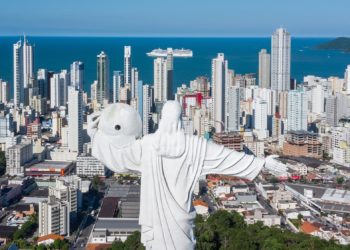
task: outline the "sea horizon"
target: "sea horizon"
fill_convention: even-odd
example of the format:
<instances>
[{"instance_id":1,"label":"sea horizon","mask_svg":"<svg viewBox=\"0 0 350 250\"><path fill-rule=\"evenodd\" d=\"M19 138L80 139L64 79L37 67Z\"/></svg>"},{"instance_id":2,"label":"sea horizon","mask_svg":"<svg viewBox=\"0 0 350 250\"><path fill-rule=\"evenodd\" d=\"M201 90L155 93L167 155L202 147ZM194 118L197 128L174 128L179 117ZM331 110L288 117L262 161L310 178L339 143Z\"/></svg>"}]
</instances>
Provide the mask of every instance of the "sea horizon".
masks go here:
<instances>
[{"instance_id":1,"label":"sea horizon","mask_svg":"<svg viewBox=\"0 0 350 250\"><path fill-rule=\"evenodd\" d=\"M267 36L263 37L145 37L107 36L35 36L26 34L27 40L34 45L34 64L35 72L40 68L45 68L51 71L58 72L62 69L68 69L73 61L82 61L85 65L85 75L84 90L90 93L90 86L96 78L96 55L105 50L110 59L110 84L112 84L112 77L113 71L123 71L123 46L128 45L132 46L132 64L139 69L140 79L146 84L153 84L153 58L148 57L146 53L154 49L172 47L189 49L193 51L193 58L176 58L174 66L174 80L173 93L180 84L187 84L198 76L207 76L210 80L211 72L211 60L219 53L224 53L230 68L238 74L258 73L258 54L261 49L267 49L270 53L271 38ZM319 50L314 47L334 38L316 37L292 37L292 59L291 76L300 82L305 75L315 75L323 77L335 76L343 77L346 65L350 64L350 54L339 51ZM0 36L0 78L10 82L12 93L13 71L13 54L12 45L21 38L23 39L23 35L16 36Z\"/></svg>"}]
</instances>

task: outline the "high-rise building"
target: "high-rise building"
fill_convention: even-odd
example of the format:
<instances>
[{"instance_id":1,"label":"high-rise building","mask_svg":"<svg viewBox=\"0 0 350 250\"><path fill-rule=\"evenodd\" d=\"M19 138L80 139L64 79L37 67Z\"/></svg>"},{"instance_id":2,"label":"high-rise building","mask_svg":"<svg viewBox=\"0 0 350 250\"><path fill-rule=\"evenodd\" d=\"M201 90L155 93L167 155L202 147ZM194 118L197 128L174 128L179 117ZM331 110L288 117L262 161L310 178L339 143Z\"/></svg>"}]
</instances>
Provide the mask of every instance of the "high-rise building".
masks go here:
<instances>
[{"instance_id":1,"label":"high-rise building","mask_svg":"<svg viewBox=\"0 0 350 250\"><path fill-rule=\"evenodd\" d=\"M338 126L339 120L342 118L348 117L350 114L350 97L344 94L338 93L334 96L330 96L326 98L326 120L327 124L334 127Z\"/></svg>"},{"instance_id":2,"label":"high-rise building","mask_svg":"<svg viewBox=\"0 0 350 250\"><path fill-rule=\"evenodd\" d=\"M167 83L167 62L164 58L160 57L159 57L154 60L154 101L157 102L163 102L167 101L168 86Z\"/></svg>"},{"instance_id":3,"label":"high-rise building","mask_svg":"<svg viewBox=\"0 0 350 250\"><path fill-rule=\"evenodd\" d=\"M71 82L71 86L73 86L77 89L83 89L84 81L84 63L83 63L79 61L76 61L71 64L70 69Z\"/></svg>"},{"instance_id":4,"label":"high-rise building","mask_svg":"<svg viewBox=\"0 0 350 250\"><path fill-rule=\"evenodd\" d=\"M0 79L0 101L1 103L5 103L6 104L9 100L9 83L6 81L2 81L4 80Z\"/></svg>"},{"instance_id":5,"label":"high-rise building","mask_svg":"<svg viewBox=\"0 0 350 250\"><path fill-rule=\"evenodd\" d=\"M349 94L350 94L350 65L348 65L345 72L345 76L344 78L346 89L346 93Z\"/></svg>"},{"instance_id":6,"label":"high-rise building","mask_svg":"<svg viewBox=\"0 0 350 250\"><path fill-rule=\"evenodd\" d=\"M131 53L131 46L124 46L124 85L131 85L132 71Z\"/></svg>"},{"instance_id":7,"label":"high-rise building","mask_svg":"<svg viewBox=\"0 0 350 250\"><path fill-rule=\"evenodd\" d=\"M0 137L6 137L13 136L14 132L14 123L12 114L8 113L10 114L1 114L0 119Z\"/></svg>"},{"instance_id":8,"label":"high-rise building","mask_svg":"<svg viewBox=\"0 0 350 250\"><path fill-rule=\"evenodd\" d=\"M14 89L14 106L18 106L22 103L24 103L25 93L25 88L27 88L30 81L33 77L33 47L28 42L24 35L23 41L22 43L22 39L13 45L13 57Z\"/></svg>"},{"instance_id":9,"label":"high-rise building","mask_svg":"<svg viewBox=\"0 0 350 250\"><path fill-rule=\"evenodd\" d=\"M207 97L209 96L209 92L210 86L209 80L207 77L201 76L199 77L198 77L194 80L190 82L190 88L202 94L203 97Z\"/></svg>"},{"instance_id":10,"label":"high-rise building","mask_svg":"<svg viewBox=\"0 0 350 250\"><path fill-rule=\"evenodd\" d=\"M49 87L50 81L48 71L45 69L39 69L37 72L37 83L39 90L39 96L40 94L42 98L49 98L50 93L49 92Z\"/></svg>"},{"instance_id":11,"label":"high-rise building","mask_svg":"<svg viewBox=\"0 0 350 250\"><path fill-rule=\"evenodd\" d=\"M271 71L270 69L271 57L269 53L267 53L266 49L262 49L259 53L259 86L262 88L270 88L270 81Z\"/></svg>"},{"instance_id":12,"label":"high-rise building","mask_svg":"<svg viewBox=\"0 0 350 250\"><path fill-rule=\"evenodd\" d=\"M302 130L307 131L307 111L308 105L307 96L306 94L303 90L300 89L296 90L289 91L288 96L287 118L287 131L297 131Z\"/></svg>"},{"instance_id":13,"label":"high-rise building","mask_svg":"<svg viewBox=\"0 0 350 250\"><path fill-rule=\"evenodd\" d=\"M267 103L264 99L260 98L256 98L255 100L254 98L254 128L257 129L262 130L266 130L267 128Z\"/></svg>"},{"instance_id":14,"label":"high-rise building","mask_svg":"<svg viewBox=\"0 0 350 250\"><path fill-rule=\"evenodd\" d=\"M172 86L173 88L173 72L174 68L173 63L173 49L171 48L167 48L167 56L166 60L167 66L167 100L172 99L173 99Z\"/></svg>"},{"instance_id":15,"label":"high-rise building","mask_svg":"<svg viewBox=\"0 0 350 250\"><path fill-rule=\"evenodd\" d=\"M271 89L279 91L285 91L290 89L291 53L291 37L289 33L284 28L279 28L273 33L271 41Z\"/></svg>"},{"instance_id":16,"label":"high-rise building","mask_svg":"<svg viewBox=\"0 0 350 250\"><path fill-rule=\"evenodd\" d=\"M69 74L67 70L62 70L59 74L55 74L51 77L50 82L50 106L52 109L56 107L65 106L67 102L67 90L70 83L70 78Z\"/></svg>"},{"instance_id":17,"label":"high-rise building","mask_svg":"<svg viewBox=\"0 0 350 250\"><path fill-rule=\"evenodd\" d=\"M104 102L109 100L109 59L107 55L106 55L104 51L103 51L98 55L97 56L97 103L99 103L102 107L104 104Z\"/></svg>"},{"instance_id":18,"label":"high-rise building","mask_svg":"<svg viewBox=\"0 0 350 250\"><path fill-rule=\"evenodd\" d=\"M311 111L314 113L318 114L322 114L324 113L325 105L325 94L322 85L318 84L313 87L311 91Z\"/></svg>"},{"instance_id":19,"label":"high-rise building","mask_svg":"<svg viewBox=\"0 0 350 250\"><path fill-rule=\"evenodd\" d=\"M63 179L56 179L55 185L49 187L49 196L54 196L61 201L67 202L69 207L69 211L73 217L78 210L78 197L79 187L78 187L73 183L68 182Z\"/></svg>"},{"instance_id":20,"label":"high-rise building","mask_svg":"<svg viewBox=\"0 0 350 250\"><path fill-rule=\"evenodd\" d=\"M225 123L225 112L226 114L225 105L225 91L227 84L228 61L224 57L224 53L219 53L216 58L212 59L212 97L213 101L212 110L212 117L213 115L212 125L215 129L215 133L223 132Z\"/></svg>"},{"instance_id":21,"label":"high-rise building","mask_svg":"<svg viewBox=\"0 0 350 250\"><path fill-rule=\"evenodd\" d=\"M149 86L151 85L143 85L142 108L142 115L143 131L143 135L146 135L150 133L150 123L151 119L152 97L152 88Z\"/></svg>"},{"instance_id":22,"label":"high-rise building","mask_svg":"<svg viewBox=\"0 0 350 250\"><path fill-rule=\"evenodd\" d=\"M97 100L97 80L95 80L91 85L90 87L91 99L92 102Z\"/></svg>"},{"instance_id":23,"label":"high-rise building","mask_svg":"<svg viewBox=\"0 0 350 250\"><path fill-rule=\"evenodd\" d=\"M228 132L239 131L240 127L240 99L241 89L238 87L234 86L230 86L228 89L228 101L227 99L228 105L228 111L226 121L226 127Z\"/></svg>"},{"instance_id":24,"label":"high-rise building","mask_svg":"<svg viewBox=\"0 0 350 250\"><path fill-rule=\"evenodd\" d=\"M65 235L69 236L70 229L70 225L69 206L68 202L61 201L52 195L48 197L48 200L40 201L39 204L39 218L38 222L39 226L39 236L44 236L50 234Z\"/></svg>"},{"instance_id":25,"label":"high-rise building","mask_svg":"<svg viewBox=\"0 0 350 250\"><path fill-rule=\"evenodd\" d=\"M112 102L115 103L119 101L120 99L120 91L121 89L124 85L124 77L121 71L114 71L113 74L113 79Z\"/></svg>"},{"instance_id":26,"label":"high-rise building","mask_svg":"<svg viewBox=\"0 0 350 250\"><path fill-rule=\"evenodd\" d=\"M135 99L138 96L137 91L138 91L137 87L139 80L139 73L137 68L132 68L131 71L131 99Z\"/></svg>"},{"instance_id":27,"label":"high-rise building","mask_svg":"<svg viewBox=\"0 0 350 250\"><path fill-rule=\"evenodd\" d=\"M78 87L70 86L68 89L68 127L69 131L68 144L68 149L72 152L81 153L83 149L83 107L82 90L78 89Z\"/></svg>"}]
</instances>

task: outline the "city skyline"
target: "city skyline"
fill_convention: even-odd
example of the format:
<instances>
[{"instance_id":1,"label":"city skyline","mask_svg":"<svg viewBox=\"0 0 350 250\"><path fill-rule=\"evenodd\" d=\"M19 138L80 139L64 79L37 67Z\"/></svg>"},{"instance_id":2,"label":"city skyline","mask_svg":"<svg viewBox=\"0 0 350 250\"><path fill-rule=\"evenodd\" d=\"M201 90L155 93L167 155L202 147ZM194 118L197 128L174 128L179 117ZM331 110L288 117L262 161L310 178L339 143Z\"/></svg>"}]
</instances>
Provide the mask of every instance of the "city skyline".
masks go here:
<instances>
[{"instance_id":1,"label":"city skyline","mask_svg":"<svg viewBox=\"0 0 350 250\"><path fill-rule=\"evenodd\" d=\"M311 14L321 16L330 16L329 8L322 7L326 0L319 1L313 0L305 2L301 5L295 4L295 1L288 0L280 3L270 0L262 2L256 1L240 1L236 2L222 1L221 4L208 1L193 1L189 3L182 0L169 8L166 4L158 0L149 1L144 3L132 1L117 3L109 0L101 2L97 5L90 2L77 1L71 2L66 6L66 0L56 3L50 3L40 0L35 3L20 1L13 1L2 4L3 13L0 28L2 35L18 35L24 32L30 35L51 36L119 36L134 37L145 36L166 37L170 36L199 37L264 37L270 35L270 31L278 27L287 27L294 36L313 37L327 37L346 36L348 31L346 24L350 22L346 11L350 4L343 0L334 0L332 7L332 13L338 13L330 18L310 18ZM76 9L79 11L78 23ZM294 20L304 20L298 23ZM64 20L60 13L64 13ZM22 8L17 8L20 3ZM196 16L200 18L192 18Z\"/></svg>"}]
</instances>

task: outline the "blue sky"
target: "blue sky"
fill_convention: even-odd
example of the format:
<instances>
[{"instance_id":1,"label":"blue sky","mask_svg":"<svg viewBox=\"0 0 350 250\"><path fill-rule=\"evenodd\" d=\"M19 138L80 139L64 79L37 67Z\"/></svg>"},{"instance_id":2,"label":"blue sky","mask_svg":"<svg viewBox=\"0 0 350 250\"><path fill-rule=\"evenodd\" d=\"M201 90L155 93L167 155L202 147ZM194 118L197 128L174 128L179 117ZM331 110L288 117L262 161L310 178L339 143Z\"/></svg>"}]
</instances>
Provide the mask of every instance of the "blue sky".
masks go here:
<instances>
[{"instance_id":1,"label":"blue sky","mask_svg":"<svg viewBox=\"0 0 350 250\"><path fill-rule=\"evenodd\" d=\"M30 35L78 35L129 36L269 36L275 28L281 26L285 27L295 36L350 36L350 0L172 0L44 0L3 0L0 4L0 35L18 35L24 32Z\"/></svg>"}]
</instances>

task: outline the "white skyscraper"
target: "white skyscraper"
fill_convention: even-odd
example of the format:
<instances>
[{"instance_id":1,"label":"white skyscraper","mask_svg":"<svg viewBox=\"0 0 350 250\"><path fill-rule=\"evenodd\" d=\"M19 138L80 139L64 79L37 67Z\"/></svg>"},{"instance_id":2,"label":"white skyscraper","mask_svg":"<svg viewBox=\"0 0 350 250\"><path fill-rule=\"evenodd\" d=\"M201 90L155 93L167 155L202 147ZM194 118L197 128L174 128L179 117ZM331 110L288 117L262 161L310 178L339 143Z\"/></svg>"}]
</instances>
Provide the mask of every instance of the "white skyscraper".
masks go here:
<instances>
[{"instance_id":1,"label":"white skyscraper","mask_svg":"<svg viewBox=\"0 0 350 250\"><path fill-rule=\"evenodd\" d=\"M263 139L267 137L268 135L267 124L268 106L266 100L263 99L259 97L254 99L254 104L253 102L254 110L254 127L259 139Z\"/></svg>"},{"instance_id":2,"label":"white skyscraper","mask_svg":"<svg viewBox=\"0 0 350 250\"><path fill-rule=\"evenodd\" d=\"M68 149L72 152L82 153L83 148L83 103L82 90L77 89L73 86L68 87L68 127L69 131L68 144Z\"/></svg>"},{"instance_id":3,"label":"white skyscraper","mask_svg":"<svg viewBox=\"0 0 350 250\"><path fill-rule=\"evenodd\" d=\"M137 87L139 79L139 73L137 68L132 68L131 71L131 99L133 99L137 97L137 91L138 91Z\"/></svg>"},{"instance_id":4,"label":"white skyscraper","mask_svg":"<svg viewBox=\"0 0 350 250\"><path fill-rule=\"evenodd\" d=\"M167 62L164 58L160 57L159 57L154 60L154 100L160 102L165 102L167 99L168 88L167 83Z\"/></svg>"},{"instance_id":5,"label":"white skyscraper","mask_svg":"<svg viewBox=\"0 0 350 250\"><path fill-rule=\"evenodd\" d=\"M325 94L322 85L318 84L319 85L314 86L312 90L311 91L311 111L314 113L319 114L323 114L325 110Z\"/></svg>"},{"instance_id":6,"label":"white skyscraper","mask_svg":"<svg viewBox=\"0 0 350 250\"><path fill-rule=\"evenodd\" d=\"M83 89L84 79L84 63L83 63L79 61L76 61L72 63L70 68L71 80L71 86L73 86L77 89Z\"/></svg>"},{"instance_id":7,"label":"white skyscraper","mask_svg":"<svg viewBox=\"0 0 350 250\"><path fill-rule=\"evenodd\" d=\"M52 109L56 107L65 106L67 102L67 90L70 83L70 78L69 74L67 70L62 70L61 72L57 74L53 74L52 78L50 80L50 106Z\"/></svg>"},{"instance_id":8,"label":"white skyscraper","mask_svg":"<svg viewBox=\"0 0 350 250\"><path fill-rule=\"evenodd\" d=\"M346 89L346 93L349 94L350 94L350 65L348 65L345 72L345 77L344 77Z\"/></svg>"},{"instance_id":9,"label":"white skyscraper","mask_svg":"<svg viewBox=\"0 0 350 250\"><path fill-rule=\"evenodd\" d=\"M124 85L131 85L131 70L132 66L131 61L131 46L124 46Z\"/></svg>"},{"instance_id":10,"label":"white skyscraper","mask_svg":"<svg viewBox=\"0 0 350 250\"><path fill-rule=\"evenodd\" d=\"M271 73L270 69L271 57L269 53L267 53L266 49L262 49L259 53L259 86L262 88L270 88L270 79Z\"/></svg>"},{"instance_id":11,"label":"white skyscraper","mask_svg":"<svg viewBox=\"0 0 350 250\"><path fill-rule=\"evenodd\" d=\"M102 107L104 104L104 102L109 100L109 59L107 55L106 55L104 51L103 51L98 55L97 56L97 103L99 103Z\"/></svg>"},{"instance_id":12,"label":"white skyscraper","mask_svg":"<svg viewBox=\"0 0 350 250\"><path fill-rule=\"evenodd\" d=\"M2 81L4 80L0 79L0 102L3 103L7 103L9 100L9 83L6 81Z\"/></svg>"},{"instance_id":13,"label":"white skyscraper","mask_svg":"<svg viewBox=\"0 0 350 250\"><path fill-rule=\"evenodd\" d=\"M120 91L123 85L123 73L122 75L121 71L114 71L113 74L113 79L112 102L115 103L119 101L120 99Z\"/></svg>"},{"instance_id":14,"label":"white skyscraper","mask_svg":"<svg viewBox=\"0 0 350 250\"><path fill-rule=\"evenodd\" d=\"M287 118L287 131L295 131L302 130L306 131L307 129L307 108L308 104L307 97L306 93L302 90L298 89L299 90L293 90L288 92L288 97Z\"/></svg>"},{"instance_id":15,"label":"white skyscraper","mask_svg":"<svg viewBox=\"0 0 350 250\"><path fill-rule=\"evenodd\" d=\"M152 88L149 86L151 85L143 85L143 89L142 108L142 115L143 131L143 135L147 135L150 131L151 110L152 102Z\"/></svg>"},{"instance_id":16,"label":"white skyscraper","mask_svg":"<svg viewBox=\"0 0 350 250\"><path fill-rule=\"evenodd\" d=\"M226 81L227 83L228 62L224 58L224 53L219 53L217 57L212 60L212 100L213 98L212 113L213 119L212 124L214 127L216 132L223 132L223 126L225 123L225 112L226 114L225 105L225 89L227 86Z\"/></svg>"},{"instance_id":17,"label":"white skyscraper","mask_svg":"<svg viewBox=\"0 0 350 250\"><path fill-rule=\"evenodd\" d=\"M271 43L271 89L279 91L285 91L290 89L290 82L291 60L291 37L289 33L283 28L278 28L272 36Z\"/></svg>"},{"instance_id":18,"label":"white skyscraper","mask_svg":"<svg viewBox=\"0 0 350 250\"><path fill-rule=\"evenodd\" d=\"M228 89L228 116L226 120L226 125L227 131L231 132L232 131L239 131L240 125L240 88L235 86L230 86Z\"/></svg>"},{"instance_id":19,"label":"white skyscraper","mask_svg":"<svg viewBox=\"0 0 350 250\"><path fill-rule=\"evenodd\" d=\"M14 103L17 107L20 103L24 103L25 93L25 88L27 88L30 82L33 77L33 47L27 42L25 35L22 43L21 39L17 43L13 45L13 61L14 83Z\"/></svg>"},{"instance_id":20,"label":"white skyscraper","mask_svg":"<svg viewBox=\"0 0 350 250\"><path fill-rule=\"evenodd\" d=\"M267 101L261 98L256 98L254 101L254 128L257 129L262 130L266 130L267 128Z\"/></svg>"}]
</instances>

